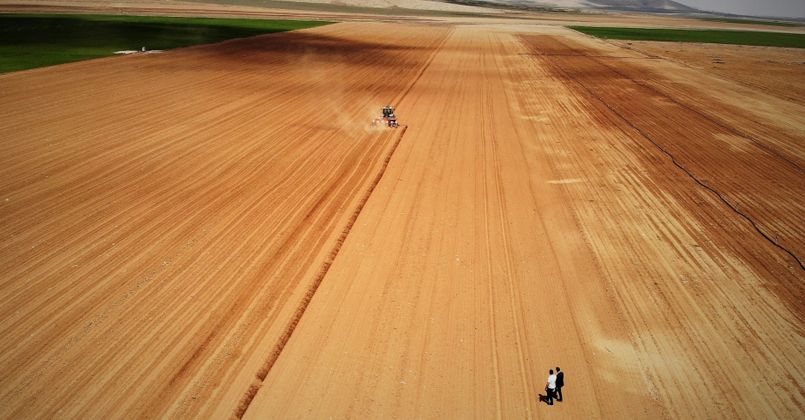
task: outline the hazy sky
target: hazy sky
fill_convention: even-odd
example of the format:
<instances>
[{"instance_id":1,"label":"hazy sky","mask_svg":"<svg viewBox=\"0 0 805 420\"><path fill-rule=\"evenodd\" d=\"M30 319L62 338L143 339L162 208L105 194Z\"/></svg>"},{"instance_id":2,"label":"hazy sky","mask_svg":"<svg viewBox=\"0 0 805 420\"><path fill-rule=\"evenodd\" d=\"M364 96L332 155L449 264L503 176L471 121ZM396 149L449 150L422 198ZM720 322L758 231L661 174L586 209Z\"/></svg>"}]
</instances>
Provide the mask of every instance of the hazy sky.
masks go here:
<instances>
[{"instance_id":1,"label":"hazy sky","mask_svg":"<svg viewBox=\"0 0 805 420\"><path fill-rule=\"evenodd\" d=\"M805 18L805 0L675 0L681 3L704 10L749 15L765 16Z\"/></svg>"}]
</instances>

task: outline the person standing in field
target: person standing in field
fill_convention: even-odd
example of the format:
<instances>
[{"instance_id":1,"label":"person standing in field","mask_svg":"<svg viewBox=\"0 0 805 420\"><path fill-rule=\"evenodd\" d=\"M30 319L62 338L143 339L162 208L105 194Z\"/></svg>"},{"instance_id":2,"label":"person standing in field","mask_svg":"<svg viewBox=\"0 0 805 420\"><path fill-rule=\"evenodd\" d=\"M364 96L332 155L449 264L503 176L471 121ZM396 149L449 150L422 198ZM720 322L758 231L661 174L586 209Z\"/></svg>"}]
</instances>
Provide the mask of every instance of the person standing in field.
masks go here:
<instances>
[{"instance_id":1,"label":"person standing in field","mask_svg":"<svg viewBox=\"0 0 805 420\"><path fill-rule=\"evenodd\" d=\"M547 381L545 390L547 394L546 401L547 405L553 405L553 399L555 398L556 386L556 379L558 379L551 368L549 371L549 376Z\"/></svg>"},{"instance_id":2,"label":"person standing in field","mask_svg":"<svg viewBox=\"0 0 805 420\"><path fill-rule=\"evenodd\" d=\"M560 402L563 400L562 392L562 388L564 385L564 372L561 371L560 367L556 366L556 400Z\"/></svg>"}]
</instances>

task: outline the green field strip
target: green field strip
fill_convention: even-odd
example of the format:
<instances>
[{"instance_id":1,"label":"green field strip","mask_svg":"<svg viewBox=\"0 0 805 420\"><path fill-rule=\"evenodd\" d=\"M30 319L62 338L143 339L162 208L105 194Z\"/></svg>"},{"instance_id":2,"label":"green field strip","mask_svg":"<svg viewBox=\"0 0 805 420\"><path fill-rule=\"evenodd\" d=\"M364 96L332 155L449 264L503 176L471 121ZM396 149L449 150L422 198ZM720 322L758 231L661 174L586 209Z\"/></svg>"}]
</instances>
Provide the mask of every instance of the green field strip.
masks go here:
<instances>
[{"instance_id":1,"label":"green field strip","mask_svg":"<svg viewBox=\"0 0 805 420\"><path fill-rule=\"evenodd\" d=\"M164 50L195 45L220 42L225 40L314 27L333 23L325 21L277 20L135 16L72 15L36 15L0 14L0 72L10 72L83 60L109 56L120 50L137 50L144 46L151 50Z\"/></svg>"},{"instance_id":2,"label":"green field strip","mask_svg":"<svg viewBox=\"0 0 805 420\"><path fill-rule=\"evenodd\" d=\"M598 38L622 40L676 42L708 43L796 48L805 48L805 34L778 32L746 31L722 30L680 29L605 27L575 26L569 26L569 28Z\"/></svg>"}]
</instances>

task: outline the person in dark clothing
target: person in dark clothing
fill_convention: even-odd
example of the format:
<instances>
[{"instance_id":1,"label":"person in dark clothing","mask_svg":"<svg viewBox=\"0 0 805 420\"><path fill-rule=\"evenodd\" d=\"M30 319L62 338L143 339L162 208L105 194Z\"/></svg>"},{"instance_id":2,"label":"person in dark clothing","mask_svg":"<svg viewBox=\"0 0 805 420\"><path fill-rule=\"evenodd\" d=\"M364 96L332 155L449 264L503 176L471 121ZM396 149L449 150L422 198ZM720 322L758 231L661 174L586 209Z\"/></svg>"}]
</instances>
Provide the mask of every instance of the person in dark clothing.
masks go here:
<instances>
[{"instance_id":1,"label":"person in dark clothing","mask_svg":"<svg viewBox=\"0 0 805 420\"><path fill-rule=\"evenodd\" d=\"M556 400L560 402L563 400L562 392L562 388L564 385L564 371L563 373L557 365L556 370L556 390L555 392L556 396Z\"/></svg>"}]
</instances>

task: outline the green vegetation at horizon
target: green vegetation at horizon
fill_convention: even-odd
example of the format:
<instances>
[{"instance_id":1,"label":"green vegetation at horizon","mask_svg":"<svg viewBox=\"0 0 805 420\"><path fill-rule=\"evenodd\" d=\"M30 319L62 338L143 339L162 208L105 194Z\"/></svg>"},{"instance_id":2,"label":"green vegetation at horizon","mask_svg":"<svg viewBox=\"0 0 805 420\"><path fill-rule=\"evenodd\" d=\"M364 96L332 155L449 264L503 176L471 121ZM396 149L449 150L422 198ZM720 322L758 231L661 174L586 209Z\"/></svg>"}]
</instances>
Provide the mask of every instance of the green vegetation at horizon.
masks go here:
<instances>
[{"instance_id":1,"label":"green vegetation at horizon","mask_svg":"<svg viewBox=\"0 0 805 420\"><path fill-rule=\"evenodd\" d=\"M716 22L730 23L741 24L764 25L773 26L792 27L796 27L805 26L800 23L786 21L776 20L743 19L741 18L708 18L699 18L702 20Z\"/></svg>"},{"instance_id":2,"label":"green vegetation at horizon","mask_svg":"<svg viewBox=\"0 0 805 420\"><path fill-rule=\"evenodd\" d=\"M193 18L142 16L63 15L0 14L0 73L16 71L108 56L119 50L137 50L144 46L150 50L163 50L222 41L232 39L313 27L333 23L324 21L266 20L247 19Z\"/></svg>"},{"instance_id":3,"label":"green vegetation at horizon","mask_svg":"<svg viewBox=\"0 0 805 420\"><path fill-rule=\"evenodd\" d=\"M635 28L609 27L569 26L569 28L596 37L608 39L646 41L709 43L796 48L805 48L805 34L774 32L719 30Z\"/></svg>"}]
</instances>

